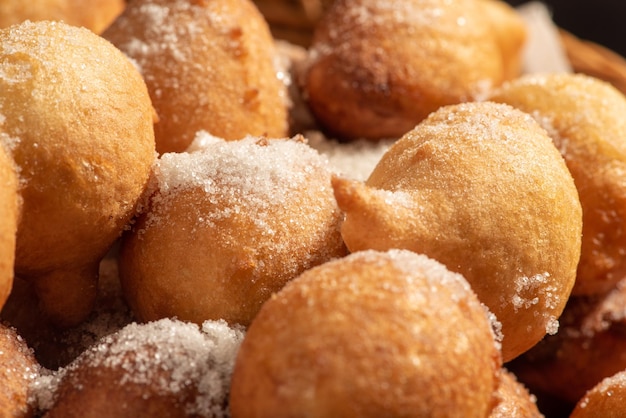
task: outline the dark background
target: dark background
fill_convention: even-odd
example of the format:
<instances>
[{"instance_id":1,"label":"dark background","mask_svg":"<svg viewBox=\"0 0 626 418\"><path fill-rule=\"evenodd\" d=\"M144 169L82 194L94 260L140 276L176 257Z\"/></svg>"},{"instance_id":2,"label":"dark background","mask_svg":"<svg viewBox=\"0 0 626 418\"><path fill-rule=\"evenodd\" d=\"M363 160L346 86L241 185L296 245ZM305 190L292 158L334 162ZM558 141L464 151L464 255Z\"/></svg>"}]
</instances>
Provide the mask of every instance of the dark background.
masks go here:
<instances>
[{"instance_id":1,"label":"dark background","mask_svg":"<svg viewBox=\"0 0 626 418\"><path fill-rule=\"evenodd\" d=\"M543 2L550 8L554 22L559 26L580 38L598 43L626 57L626 0L544 0ZM528 2L525 0L506 0L509 4L516 6Z\"/></svg>"}]
</instances>

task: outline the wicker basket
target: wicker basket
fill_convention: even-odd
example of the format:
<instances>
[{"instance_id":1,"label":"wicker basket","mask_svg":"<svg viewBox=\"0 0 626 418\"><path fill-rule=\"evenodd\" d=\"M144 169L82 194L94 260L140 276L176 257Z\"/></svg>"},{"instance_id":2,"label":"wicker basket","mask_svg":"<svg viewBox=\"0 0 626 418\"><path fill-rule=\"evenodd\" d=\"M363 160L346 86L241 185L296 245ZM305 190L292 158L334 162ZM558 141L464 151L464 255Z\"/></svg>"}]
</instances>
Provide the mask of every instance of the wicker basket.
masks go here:
<instances>
[{"instance_id":1,"label":"wicker basket","mask_svg":"<svg viewBox=\"0 0 626 418\"><path fill-rule=\"evenodd\" d=\"M309 46L314 26L332 0L255 0L256 5L269 23L274 36L279 39L283 39L302 46ZM574 71L596 77L612 84L626 95L626 59L614 52L593 42L583 40L564 30L560 30L559 33L564 51Z\"/></svg>"}]
</instances>

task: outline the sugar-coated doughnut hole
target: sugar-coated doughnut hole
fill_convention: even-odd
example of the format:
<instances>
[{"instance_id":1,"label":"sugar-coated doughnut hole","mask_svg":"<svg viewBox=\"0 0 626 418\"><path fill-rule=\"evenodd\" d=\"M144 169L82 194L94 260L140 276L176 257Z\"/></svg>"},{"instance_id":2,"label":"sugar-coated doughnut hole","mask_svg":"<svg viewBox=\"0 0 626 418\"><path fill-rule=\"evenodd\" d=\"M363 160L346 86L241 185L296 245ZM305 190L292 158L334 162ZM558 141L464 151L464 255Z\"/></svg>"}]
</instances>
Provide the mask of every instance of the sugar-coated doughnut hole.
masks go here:
<instances>
[{"instance_id":1,"label":"sugar-coated doughnut hole","mask_svg":"<svg viewBox=\"0 0 626 418\"><path fill-rule=\"evenodd\" d=\"M52 21L26 22L0 30L0 140L9 151L19 170L21 207L16 246L15 271L17 275L34 283L42 310L60 325L78 324L88 315L94 302L99 261L107 252L132 217L138 200L145 187L155 155L152 107L145 83L132 63L113 45L87 29Z\"/></svg>"},{"instance_id":2,"label":"sugar-coated doughnut hole","mask_svg":"<svg viewBox=\"0 0 626 418\"><path fill-rule=\"evenodd\" d=\"M268 25L251 0L224 0L202 1L174 0L133 0L118 19L102 34L134 60L146 81L159 121L155 127L157 149L159 153L184 151L192 141L197 131L204 130L224 139L235 140L250 135L286 136L288 131L286 86L278 79L274 61L275 50Z\"/></svg>"},{"instance_id":3,"label":"sugar-coated doughnut hole","mask_svg":"<svg viewBox=\"0 0 626 418\"><path fill-rule=\"evenodd\" d=\"M390 147L365 183L336 178L333 183L338 204L347 213L341 234L350 250L403 248L427 255L443 263L451 270L461 273L469 281L479 297L502 322L504 360L509 361L530 348L548 333L553 334L558 330L558 319L570 295L580 254L582 220L581 207L573 180L561 156L543 129L528 115L507 105L485 102L475 102L444 107L435 112Z\"/></svg>"},{"instance_id":4,"label":"sugar-coated doughnut hole","mask_svg":"<svg viewBox=\"0 0 626 418\"><path fill-rule=\"evenodd\" d=\"M310 269L289 283L265 304L249 328L238 354L231 384L230 405L233 418L248 417L289 417L305 413L310 417L339 417L422 416L443 417L453 415L469 417L486 417L495 404L495 393L501 360L488 313L463 277L450 271L434 260L403 250L392 250L388 252L364 251Z\"/></svg>"},{"instance_id":5,"label":"sugar-coated doughnut hole","mask_svg":"<svg viewBox=\"0 0 626 418\"><path fill-rule=\"evenodd\" d=\"M303 70L301 83L310 107L320 124L333 135L346 139L368 138L373 140L400 137L428 115L441 106L474 100L485 95L489 89L518 74L521 53L527 30L521 20L507 4L488 1L460 0L396 0L390 1L368 0L338 0L333 2L316 27L309 55L309 65Z\"/></svg>"},{"instance_id":6,"label":"sugar-coated doughnut hole","mask_svg":"<svg viewBox=\"0 0 626 418\"><path fill-rule=\"evenodd\" d=\"M200 133L198 140L209 140L194 153L163 153L155 167L148 200L140 217L123 239L120 257L120 273L125 295L136 316L144 321L167 317L174 317L199 323L207 319L221 319L247 326L265 301L287 282L309 268L346 253L340 231L342 217L333 195L330 181L332 172L326 160L299 139L271 139L250 137L237 141L227 141Z\"/></svg>"},{"instance_id":7,"label":"sugar-coated doughnut hole","mask_svg":"<svg viewBox=\"0 0 626 418\"><path fill-rule=\"evenodd\" d=\"M207 321L200 326L169 319L144 324L130 324L119 331L104 338L86 351L71 364L52 375L39 378L34 386L35 394L39 408L46 411L46 418L84 416L85 411L89 411L89 416L132 417L142 416L157 417L227 417L227 397L230 379L237 349L243 337L243 330L229 327L224 321Z\"/></svg>"}]
</instances>

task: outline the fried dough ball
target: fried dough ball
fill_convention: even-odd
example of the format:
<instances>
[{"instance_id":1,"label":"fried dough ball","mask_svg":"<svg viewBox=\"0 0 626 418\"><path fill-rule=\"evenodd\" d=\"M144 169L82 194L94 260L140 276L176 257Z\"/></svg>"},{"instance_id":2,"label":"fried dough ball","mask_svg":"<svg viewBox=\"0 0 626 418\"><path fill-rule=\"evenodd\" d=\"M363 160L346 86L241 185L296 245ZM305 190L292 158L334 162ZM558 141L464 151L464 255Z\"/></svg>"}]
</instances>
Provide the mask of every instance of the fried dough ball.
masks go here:
<instances>
[{"instance_id":1,"label":"fried dough ball","mask_svg":"<svg viewBox=\"0 0 626 418\"><path fill-rule=\"evenodd\" d=\"M583 231L582 252L573 294L604 293L613 287L626 273L626 186L626 121L623 116L626 112L626 99L623 94L606 82L585 75L563 74L542 74L524 77L507 84L493 93L491 100L507 103L533 115L548 132L563 156L577 186L583 209Z\"/></svg>"},{"instance_id":2,"label":"fried dough ball","mask_svg":"<svg viewBox=\"0 0 626 418\"><path fill-rule=\"evenodd\" d=\"M529 351L509 364L510 368L526 386L536 393L542 392L558 400L573 405L589 390L603 379L612 375L626 368L626 284L626 280L622 280L615 289L604 295L581 296L571 297L561 317L561 328L556 335L548 336Z\"/></svg>"},{"instance_id":3,"label":"fried dough ball","mask_svg":"<svg viewBox=\"0 0 626 418\"><path fill-rule=\"evenodd\" d=\"M231 383L230 406L233 418L253 416L278 418L296 416L319 417L445 417L449 416L486 417L495 404L495 393L501 361L488 313L462 276L452 273L435 260L403 250L392 250L387 252L362 251L311 269L289 283L265 304L249 328L237 357Z\"/></svg>"},{"instance_id":4,"label":"fried dough ball","mask_svg":"<svg viewBox=\"0 0 626 418\"><path fill-rule=\"evenodd\" d=\"M219 418L227 416L228 389L236 353L244 334L240 329L231 328L223 321L207 321L201 326L168 319L146 324L130 324L118 332L103 339L85 352L67 367L48 379L38 379L35 396L40 409L47 411L46 418L65 417L155 417L204 417Z\"/></svg>"},{"instance_id":5,"label":"fried dough ball","mask_svg":"<svg viewBox=\"0 0 626 418\"><path fill-rule=\"evenodd\" d=\"M559 318L573 287L580 250L582 216L576 188L562 158L543 129L528 115L507 105L484 102L446 106L435 112L397 142L386 152L365 183L335 177L333 184L339 207L347 213L341 233L349 250L404 248L430 256L467 278L480 298L498 318L503 328L503 358L509 361L534 345L547 333L556 333Z\"/></svg>"},{"instance_id":6,"label":"fried dough ball","mask_svg":"<svg viewBox=\"0 0 626 418\"><path fill-rule=\"evenodd\" d=\"M622 371L612 376L606 378L601 382L586 393L584 397L579 401L569 418L618 418L623 417L626 404L626 371Z\"/></svg>"},{"instance_id":7,"label":"fried dough ball","mask_svg":"<svg viewBox=\"0 0 626 418\"><path fill-rule=\"evenodd\" d=\"M248 325L266 299L290 280L308 268L347 253L340 234L341 214L334 199L331 184L331 172L327 161L302 141L248 137L239 141L226 141L201 134L199 138L210 141L194 153L164 153L156 165L150 200L131 232L124 237L120 255L120 274L125 295L136 316L143 321L174 317L199 323L208 319L224 319L233 324Z\"/></svg>"},{"instance_id":8,"label":"fried dough ball","mask_svg":"<svg viewBox=\"0 0 626 418\"><path fill-rule=\"evenodd\" d=\"M10 150L19 169L21 198L23 202L17 236L15 270L17 275L34 283L42 310L59 325L73 325L83 320L90 311L94 300L99 262L120 234L134 213L137 201L146 185L155 156L152 109L146 87L140 75L127 58L111 44L89 30L57 22L26 22L0 31L0 139Z\"/></svg>"},{"instance_id":9,"label":"fried dough ball","mask_svg":"<svg viewBox=\"0 0 626 418\"><path fill-rule=\"evenodd\" d=\"M5 417L30 417L34 414L28 402L29 398L29 386L38 375L40 368L34 357L32 352L13 328L0 324L0 416Z\"/></svg>"},{"instance_id":10,"label":"fried dough ball","mask_svg":"<svg viewBox=\"0 0 626 418\"><path fill-rule=\"evenodd\" d=\"M324 128L332 134L345 139L367 138L374 139L400 137L433 111L444 105L470 101L483 96L491 88L519 73L521 50L526 38L526 29L520 17L507 4L490 1L459 0L336 0L316 27L310 51L310 64L304 73L302 83L312 110Z\"/></svg>"},{"instance_id":11,"label":"fried dough ball","mask_svg":"<svg viewBox=\"0 0 626 418\"><path fill-rule=\"evenodd\" d=\"M515 375L506 369L502 369L499 378L499 385L496 393L498 400L498 405L489 413L489 418L543 418L543 414L538 409L535 397L529 393L526 387L518 381Z\"/></svg>"},{"instance_id":12,"label":"fried dough ball","mask_svg":"<svg viewBox=\"0 0 626 418\"><path fill-rule=\"evenodd\" d=\"M272 137L285 137L288 132L287 92L284 84L278 79L273 61L274 44L266 21L250 0L224 0L202 1L176 0L132 0L122 15L102 34L136 62L147 83L159 120L155 127L157 149L159 153L184 151L193 140L197 131L204 130L227 140L237 140L249 135L266 135Z\"/></svg>"},{"instance_id":13,"label":"fried dough ball","mask_svg":"<svg viewBox=\"0 0 626 418\"><path fill-rule=\"evenodd\" d=\"M16 243L16 234L19 217L19 212L18 179L14 162L0 142L0 252L0 310L2 309L12 289ZM2 133L0 129L0 140L1 142Z\"/></svg>"},{"instance_id":14,"label":"fried dough ball","mask_svg":"<svg viewBox=\"0 0 626 418\"><path fill-rule=\"evenodd\" d=\"M32 0L28 1L20 0L0 0L0 27L4 28L28 20L36 21L47 20L63 21L68 24L75 26L82 26L99 34L122 12L126 4L125 0Z\"/></svg>"}]
</instances>

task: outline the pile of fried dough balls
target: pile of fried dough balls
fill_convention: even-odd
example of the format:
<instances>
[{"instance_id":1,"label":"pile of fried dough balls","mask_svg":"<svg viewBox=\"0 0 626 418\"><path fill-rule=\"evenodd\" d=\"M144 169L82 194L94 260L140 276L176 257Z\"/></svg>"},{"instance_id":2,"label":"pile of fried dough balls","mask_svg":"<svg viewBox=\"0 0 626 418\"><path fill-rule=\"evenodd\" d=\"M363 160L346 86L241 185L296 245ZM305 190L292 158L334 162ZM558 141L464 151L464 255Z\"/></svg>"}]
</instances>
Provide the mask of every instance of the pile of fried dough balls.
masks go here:
<instances>
[{"instance_id":1,"label":"pile of fried dough balls","mask_svg":"<svg viewBox=\"0 0 626 418\"><path fill-rule=\"evenodd\" d=\"M250 0L154 0L66 2L48 0L31 3L0 1L0 249L0 415L18 417L383 417L599 417L623 405L626 338L621 330L626 316L626 121L626 98L609 84L581 74L519 74L526 29L516 12L500 0L336 0L325 12L307 49L276 41L265 18ZM349 167L337 167L298 130L297 113L308 114L327 145L390 143L361 180ZM553 415L547 399L564 408Z\"/></svg>"}]
</instances>

